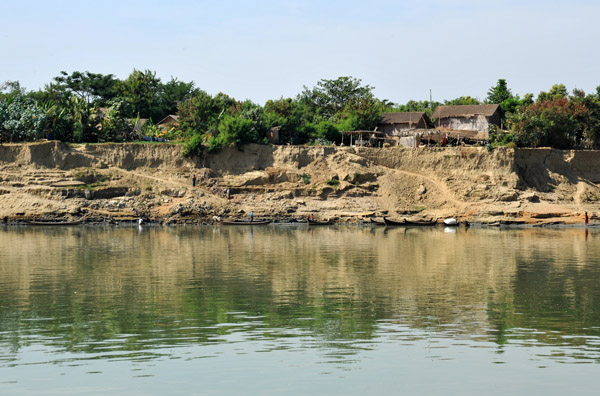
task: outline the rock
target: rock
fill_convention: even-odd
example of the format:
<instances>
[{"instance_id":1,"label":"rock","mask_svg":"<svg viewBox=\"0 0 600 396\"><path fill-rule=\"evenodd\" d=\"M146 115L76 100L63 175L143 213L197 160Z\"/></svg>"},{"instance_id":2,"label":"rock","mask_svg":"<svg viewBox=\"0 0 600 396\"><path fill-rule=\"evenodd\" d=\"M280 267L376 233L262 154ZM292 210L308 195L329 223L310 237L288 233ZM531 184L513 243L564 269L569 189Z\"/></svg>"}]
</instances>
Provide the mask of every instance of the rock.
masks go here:
<instances>
[{"instance_id":1,"label":"rock","mask_svg":"<svg viewBox=\"0 0 600 396\"><path fill-rule=\"evenodd\" d=\"M78 186L82 186L86 184L86 183L82 181L78 181L70 180L68 181L62 181L51 184L51 187L65 187Z\"/></svg>"},{"instance_id":2,"label":"rock","mask_svg":"<svg viewBox=\"0 0 600 396\"><path fill-rule=\"evenodd\" d=\"M504 192L499 192L497 196L497 200L503 202L510 202L515 201L518 199L519 195L517 192L513 191L502 191Z\"/></svg>"},{"instance_id":3,"label":"rock","mask_svg":"<svg viewBox=\"0 0 600 396\"><path fill-rule=\"evenodd\" d=\"M417 195L424 195L427 191L426 187L422 184L421 184L416 191Z\"/></svg>"},{"instance_id":4,"label":"rock","mask_svg":"<svg viewBox=\"0 0 600 396\"><path fill-rule=\"evenodd\" d=\"M540 199L538 195L533 192L530 192L523 195L522 198L528 201L533 203L537 203L540 202Z\"/></svg>"},{"instance_id":5,"label":"rock","mask_svg":"<svg viewBox=\"0 0 600 396\"><path fill-rule=\"evenodd\" d=\"M139 188L132 188L127 191L126 196L139 196L141 193L141 189Z\"/></svg>"}]
</instances>

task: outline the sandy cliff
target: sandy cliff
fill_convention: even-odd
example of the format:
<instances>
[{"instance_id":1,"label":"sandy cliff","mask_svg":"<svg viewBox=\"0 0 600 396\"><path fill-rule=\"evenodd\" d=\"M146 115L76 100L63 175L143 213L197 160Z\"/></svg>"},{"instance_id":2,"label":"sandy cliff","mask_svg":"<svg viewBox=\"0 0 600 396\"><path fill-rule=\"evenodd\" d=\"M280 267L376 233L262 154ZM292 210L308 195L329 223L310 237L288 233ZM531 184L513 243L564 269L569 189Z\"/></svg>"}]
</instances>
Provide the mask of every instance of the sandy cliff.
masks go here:
<instances>
[{"instance_id":1,"label":"sandy cliff","mask_svg":"<svg viewBox=\"0 0 600 396\"><path fill-rule=\"evenodd\" d=\"M312 214L317 218L330 218L340 222L366 222L378 217L439 219L455 217L473 222L514 224L525 223L581 223L584 210L589 212L594 222L594 212L599 211L600 151L565 151L546 149L495 149L490 152L483 148L464 147L450 148L377 148L274 146L249 145L242 152L232 149L192 158L183 158L179 145L133 144L69 145L58 142L0 145L0 218L7 222L17 222L32 219L75 219L84 216L90 221L127 221L142 217L167 222L211 222L216 217L245 217L252 210L255 216L286 220L300 219ZM192 187L192 175L197 177L196 187ZM231 193L229 200L224 193L228 187Z\"/></svg>"}]
</instances>

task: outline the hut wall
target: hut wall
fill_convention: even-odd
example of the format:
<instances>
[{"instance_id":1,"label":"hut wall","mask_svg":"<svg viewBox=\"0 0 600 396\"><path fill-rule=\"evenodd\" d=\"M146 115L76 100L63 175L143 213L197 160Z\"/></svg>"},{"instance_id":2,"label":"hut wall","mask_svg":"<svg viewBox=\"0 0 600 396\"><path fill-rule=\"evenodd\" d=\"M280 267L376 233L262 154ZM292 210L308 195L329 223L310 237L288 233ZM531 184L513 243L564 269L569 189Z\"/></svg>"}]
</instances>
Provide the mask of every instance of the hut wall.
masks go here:
<instances>
[{"instance_id":1,"label":"hut wall","mask_svg":"<svg viewBox=\"0 0 600 396\"><path fill-rule=\"evenodd\" d=\"M410 123L402 123L386 124L380 125L379 130L383 132L386 136L401 136L405 131L417 129L422 129L426 128L425 122L422 119L418 122Z\"/></svg>"},{"instance_id":2,"label":"hut wall","mask_svg":"<svg viewBox=\"0 0 600 396\"><path fill-rule=\"evenodd\" d=\"M483 132L488 131L490 123L487 117L480 115L476 115L471 117L455 117L442 119L438 121L440 127L452 129L457 130L474 130Z\"/></svg>"},{"instance_id":3,"label":"hut wall","mask_svg":"<svg viewBox=\"0 0 600 396\"><path fill-rule=\"evenodd\" d=\"M407 136L405 137L400 137L399 141L399 145L405 147L414 148L418 147L418 146L420 142L420 138L416 136Z\"/></svg>"}]
</instances>

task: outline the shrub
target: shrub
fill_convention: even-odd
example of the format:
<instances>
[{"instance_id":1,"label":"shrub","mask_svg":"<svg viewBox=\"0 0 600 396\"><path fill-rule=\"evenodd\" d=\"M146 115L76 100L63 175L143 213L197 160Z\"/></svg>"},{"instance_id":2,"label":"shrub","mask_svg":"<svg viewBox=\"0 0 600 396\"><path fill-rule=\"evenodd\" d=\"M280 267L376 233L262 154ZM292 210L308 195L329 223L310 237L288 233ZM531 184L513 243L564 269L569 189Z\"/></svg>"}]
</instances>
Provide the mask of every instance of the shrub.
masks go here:
<instances>
[{"instance_id":1,"label":"shrub","mask_svg":"<svg viewBox=\"0 0 600 396\"><path fill-rule=\"evenodd\" d=\"M204 146L202 145L203 139L200 134L196 134L189 140L185 144L183 148L183 155L187 157L195 155L199 156L202 152Z\"/></svg>"},{"instance_id":2,"label":"shrub","mask_svg":"<svg viewBox=\"0 0 600 396\"><path fill-rule=\"evenodd\" d=\"M335 176L333 177L325 183L331 186L335 186L339 185L340 181L338 176Z\"/></svg>"}]
</instances>

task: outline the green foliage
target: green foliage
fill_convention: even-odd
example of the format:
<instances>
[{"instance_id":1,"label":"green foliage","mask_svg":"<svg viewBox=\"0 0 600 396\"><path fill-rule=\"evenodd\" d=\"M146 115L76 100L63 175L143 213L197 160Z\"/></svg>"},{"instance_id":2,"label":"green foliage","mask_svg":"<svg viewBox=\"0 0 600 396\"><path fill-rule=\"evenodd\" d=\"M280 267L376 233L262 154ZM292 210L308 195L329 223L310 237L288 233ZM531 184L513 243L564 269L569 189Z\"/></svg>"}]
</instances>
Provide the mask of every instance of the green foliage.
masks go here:
<instances>
[{"instance_id":1,"label":"green foliage","mask_svg":"<svg viewBox=\"0 0 600 396\"><path fill-rule=\"evenodd\" d=\"M585 107L587 111L584 116L577 117L577 121L579 122L581 131L581 136L580 136L583 146L590 148L600 148L600 96L592 94L587 96L582 90L574 89L573 95L570 99L572 103L577 103Z\"/></svg>"},{"instance_id":2,"label":"green foliage","mask_svg":"<svg viewBox=\"0 0 600 396\"><path fill-rule=\"evenodd\" d=\"M237 103L235 100L224 94L220 93L214 98L204 91L198 90L194 96L178 105L178 112L181 129L188 135L193 135L199 133L203 134L216 129L223 116L227 114L232 114L234 108Z\"/></svg>"},{"instance_id":3,"label":"green foliage","mask_svg":"<svg viewBox=\"0 0 600 396\"><path fill-rule=\"evenodd\" d=\"M443 103L446 105L480 105L481 103L478 99L470 97L471 96L464 96L451 100L447 100Z\"/></svg>"},{"instance_id":4,"label":"green foliage","mask_svg":"<svg viewBox=\"0 0 600 396\"><path fill-rule=\"evenodd\" d=\"M10 102L17 96L26 96L26 90L22 87L18 81L6 81L0 85L0 101L3 100Z\"/></svg>"},{"instance_id":5,"label":"green foliage","mask_svg":"<svg viewBox=\"0 0 600 396\"><path fill-rule=\"evenodd\" d=\"M201 93L199 89L195 88L195 83L193 82L186 83L178 80L172 77L170 81L161 86L162 91L160 95L161 109L161 117L165 117L170 114L177 114L179 104Z\"/></svg>"},{"instance_id":6,"label":"green foliage","mask_svg":"<svg viewBox=\"0 0 600 396\"><path fill-rule=\"evenodd\" d=\"M98 142L98 131L96 127L98 118L96 108L90 105L82 99L72 95L68 100L65 108L69 115L73 128L73 141L78 143L85 142Z\"/></svg>"},{"instance_id":7,"label":"green foliage","mask_svg":"<svg viewBox=\"0 0 600 396\"><path fill-rule=\"evenodd\" d=\"M304 184L310 184L310 175L307 174L303 174L302 177L302 181L303 179Z\"/></svg>"},{"instance_id":8,"label":"green foliage","mask_svg":"<svg viewBox=\"0 0 600 396\"><path fill-rule=\"evenodd\" d=\"M507 83L505 79L499 79L496 86L491 88L488 92L487 103L494 104L500 104L504 102L509 99L513 98L512 92L508 88Z\"/></svg>"},{"instance_id":9,"label":"green foliage","mask_svg":"<svg viewBox=\"0 0 600 396\"><path fill-rule=\"evenodd\" d=\"M135 134L133 126L129 120L125 118L123 108L127 104L121 100L117 99L117 100L112 101L107 113L100 116L101 120L98 133L98 142L122 142L135 140L138 136Z\"/></svg>"},{"instance_id":10,"label":"green foliage","mask_svg":"<svg viewBox=\"0 0 600 396\"><path fill-rule=\"evenodd\" d=\"M42 111L46 114L48 124L47 128L51 139L65 141L73 141L73 131L74 127L70 112L68 111L66 107L50 102L46 102L41 107Z\"/></svg>"},{"instance_id":11,"label":"green foliage","mask_svg":"<svg viewBox=\"0 0 600 396\"><path fill-rule=\"evenodd\" d=\"M320 121L316 126L316 134L317 138L323 139L329 142L334 142L340 140L341 136L336 126L332 122L328 121Z\"/></svg>"},{"instance_id":12,"label":"green foliage","mask_svg":"<svg viewBox=\"0 0 600 396\"><path fill-rule=\"evenodd\" d=\"M259 143L259 136L253 121L242 116L232 116L226 115L220 123L218 128L220 141L221 140L225 147L237 146L240 150L244 144Z\"/></svg>"},{"instance_id":13,"label":"green foliage","mask_svg":"<svg viewBox=\"0 0 600 396\"><path fill-rule=\"evenodd\" d=\"M558 98L535 103L528 106L522 111L512 116L510 120L516 143L520 146L528 146L535 147L544 146L565 149L573 147L581 140L583 129L579 119L584 118L590 113L582 103L574 101L569 102L568 98Z\"/></svg>"},{"instance_id":14,"label":"green foliage","mask_svg":"<svg viewBox=\"0 0 600 396\"><path fill-rule=\"evenodd\" d=\"M387 106L383 111L390 112L425 112L430 118L435 108L442 104L436 101L431 102L429 101L419 101L409 100L406 104L402 105L392 106Z\"/></svg>"},{"instance_id":15,"label":"green foliage","mask_svg":"<svg viewBox=\"0 0 600 396\"><path fill-rule=\"evenodd\" d=\"M103 107L109 101L117 96L117 86L119 81L111 74L105 75L94 73L88 71L82 72L76 71L69 75L66 71L61 71L59 76L54 78L54 85L51 87L58 92L60 97L65 98L74 95L85 101L88 104L95 104Z\"/></svg>"},{"instance_id":16,"label":"green foliage","mask_svg":"<svg viewBox=\"0 0 600 396\"><path fill-rule=\"evenodd\" d=\"M151 120L160 120L169 114L177 113L180 125L166 132L169 139L190 140L190 150L206 145L213 151L232 146L240 147L249 143L266 143L265 131L277 126L281 144L328 144L341 141L340 131L371 130L380 122L382 113L392 111L424 111L429 114L441 103L409 100L404 106L375 98L371 86L362 84L360 79L347 76L319 80L314 88L305 88L295 97L267 101L263 107L248 101L238 101L222 93L213 96L195 87L193 82L182 82L173 77L164 85L152 70L135 70L123 81L112 76L88 72L62 72L40 91L26 92L16 80L0 84L0 139L7 141L31 140L47 136L69 142L129 141L137 137L140 118L149 119L143 133L155 136L165 136L165 131L153 124ZM575 88L571 96L564 85L556 84L547 92L540 92L535 103L533 94L513 95L503 78L487 92L486 103L498 103L505 114L508 131L490 130L490 140L494 145L549 146L560 148L581 147L600 148L600 85L590 96ZM480 105L479 99L467 96L443 102L447 105ZM137 133L130 125L136 123Z\"/></svg>"},{"instance_id":17,"label":"green foliage","mask_svg":"<svg viewBox=\"0 0 600 396\"><path fill-rule=\"evenodd\" d=\"M285 144L289 143L298 144L306 142L311 134L307 134L304 127L307 124L308 120L299 101L289 98L286 99L282 98L277 100L270 100L265 103L263 116L265 129L278 126L279 130L280 143Z\"/></svg>"},{"instance_id":18,"label":"green foliage","mask_svg":"<svg viewBox=\"0 0 600 396\"><path fill-rule=\"evenodd\" d=\"M38 106L33 99L14 91L6 98L0 98L0 141L18 142L23 141L30 141L44 137L47 131L48 121L47 117L43 110Z\"/></svg>"},{"instance_id":19,"label":"green foliage","mask_svg":"<svg viewBox=\"0 0 600 396\"><path fill-rule=\"evenodd\" d=\"M149 70L143 71L135 70L130 74L126 80L120 82L118 88L119 94L129 102L133 108L133 112L127 115L130 117L138 116L142 118L152 118L158 120L162 119L165 115L163 110L161 96L162 86L160 78L157 77L155 72Z\"/></svg>"},{"instance_id":20,"label":"green foliage","mask_svg":"<svg viewBox=\"0 0 600 396\"><path fill-rule=\"evenodd\" d=\"M564 84L556 84L552 86L549 92L540 92L537 99L537 103L545 102L560 99L564 99L568 97L568 92Z\"/></svg>"},{"instance_id":21,"label":"green foliage","mask_svg":"<svg viewBox=\"0 0 600 396\"><path fill-rule=\"evenodd\" d=\"M329 180L325 183L331 186L335 186L339 185L340 181L339 182L339 177L336 175Z\"/></svg>"},{"instance_id":22,"label":"green foliage","mask_svg":"<svg viewBox=\"0 0 600 396\"><path fill-rule=\"evenodd\" d=\"M299 96L299 100L307 103L315 115L319 115L325 119L329 119L333 118L335 114L340 112L348 106L352 108L356 108L360 102L373 97L372 91L374 88L368 85L362 86L361 80L352 77L344 76L333 80L323 79L316 83L318 85L311 90L305 86L303 91Z\"/></svg>"},{"instance_id":23,"label":"green foliage","mask_svg":"<svg viewBox=\"0 0 600 396\"><path fill-rule=\"evenodd\" d=\"M203 137L199 134L195 134L184 144L183 149L183 156L189 157L194 155L201 156L204 146L203 145Z\"/></svg>"},{"instance_id":24,"label":"green foliage","mask_svg":"<svg viewBox=\"0 0 600 396\"><path fill-rule=\"evenodd\" d=\"M490 143L494 146L505 146L514 142L514 134L509 132L505 130L501 130L501 129L494 125L490 125L489 132L489 139Z\"/></svg>"},{"instance_id":25,"label":"green foliage","mask_svg":"<svg viewBox=\"0 0 600 396\"><path fill-rule=\"evenodd\" d=\"M216 131L210 134L208 141L209 147L209 151L214 152L226 147L231 147L235 146L239 149L242 149L243 145L251 143L262 143L261 136L257 130L257 126L256 122L241 115L232 116L230 115L225 115L220 122Z\"/></svg>"},{"instance_id":26,"label":"green foliage","mask_svg":"<svg viewBox=\"0 0 600 396\"><path fill-rule=\"evenodd\" d=\"M219 151L225 147L226 147L226 143L222 137L220 136L210 136L208 140L208 151L212 153L218 152Z\"/></svg>"}]
</instances>

